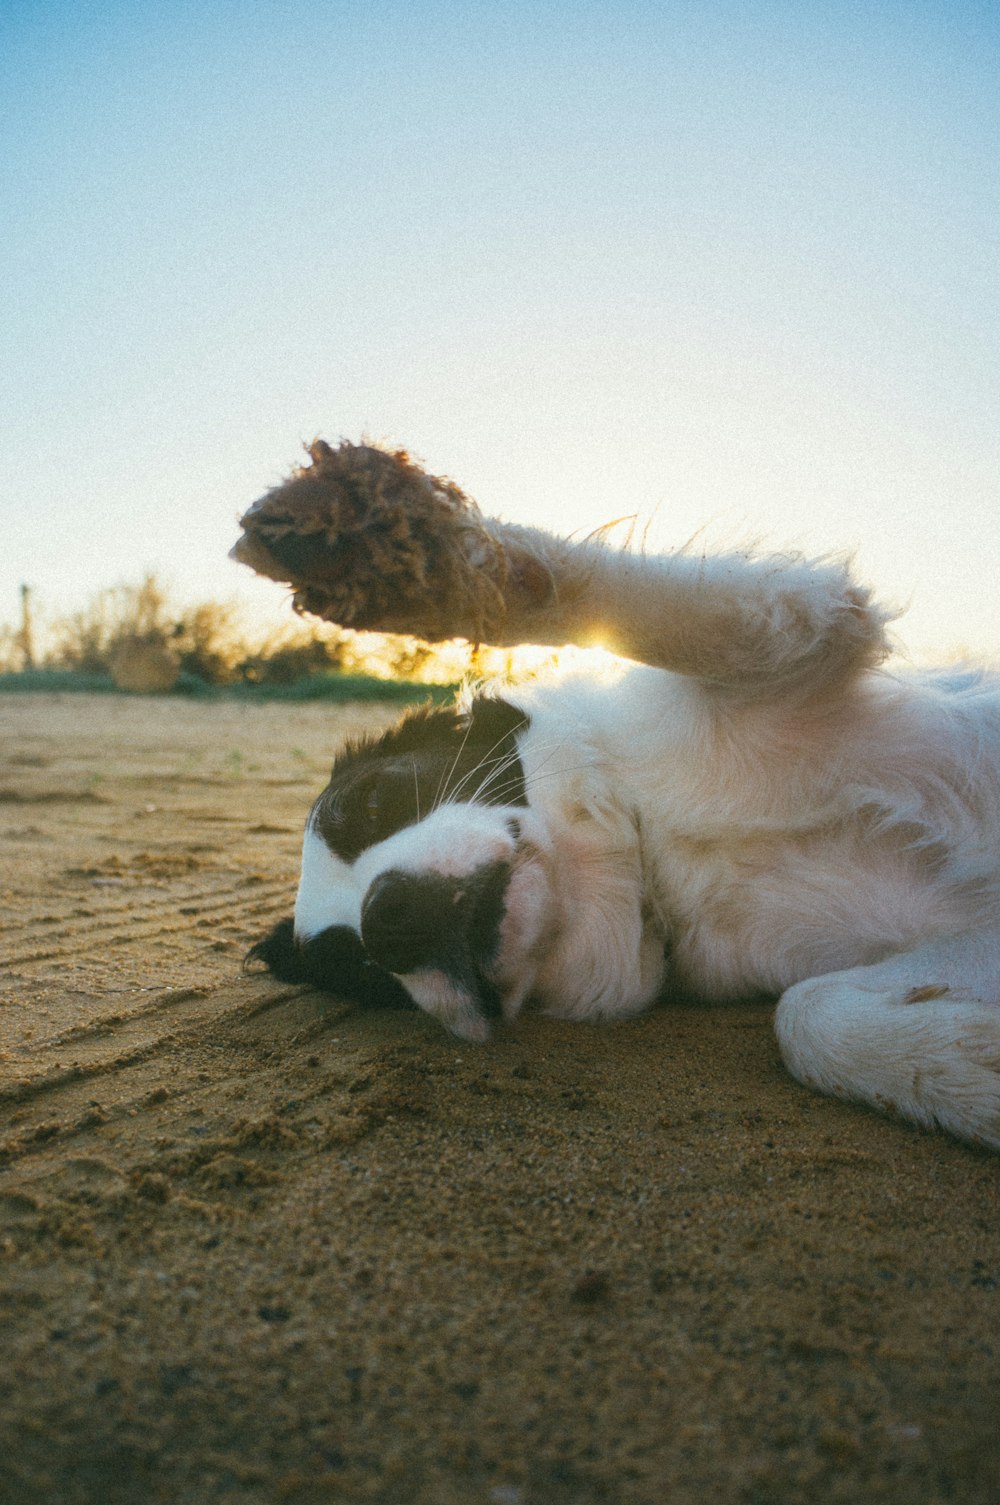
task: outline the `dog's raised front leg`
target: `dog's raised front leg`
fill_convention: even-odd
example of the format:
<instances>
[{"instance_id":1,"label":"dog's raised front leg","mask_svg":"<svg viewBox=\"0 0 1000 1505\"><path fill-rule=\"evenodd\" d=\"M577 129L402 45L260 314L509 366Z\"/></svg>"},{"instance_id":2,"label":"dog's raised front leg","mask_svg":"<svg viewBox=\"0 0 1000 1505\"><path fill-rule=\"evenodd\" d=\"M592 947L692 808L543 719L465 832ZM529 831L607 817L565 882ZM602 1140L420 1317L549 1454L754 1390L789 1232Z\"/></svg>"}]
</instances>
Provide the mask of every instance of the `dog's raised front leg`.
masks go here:
<instances>
[{"instance_id":1,"label":"dog's raised front leg","mask_svg":"<svg viewBox=\"0 0 1000 1505\"><path fill-rule=\"evenodd\" d=\"M886 655L885 625L890 615L872 602L868 592L854 583L845 567L776 557L668 555L646 557L592 543L572 544L541 533L509 529L512 550L524 549L533 561L542 563L551 582L549 594L536 602L515 603L507 624L510 641L601 643L624 656L697 679L727 692L754 697L816 691L879 663Z\"/></svg>"},{"instance_id":2,"label":"dog's raised front leg","mask_svg":"<svg viewBox=\"0 0 1000 1505\"><path fill-rule=\"evenodd\" d=\"M809 1087L899 1114L926 1127L937 1125L963 1139L1000 1149L1000 932L935 942L877 964L804 981L789 989L779 1001L775 1030L784 1059L792 1075Z\"/></svg>"},{"instance_id":3,"label":"dog's raised front leg","mask_svg":"<svg viewBox=\"0 0 1000 1505\"><path fill-rule=\"evenodd\" d=\"M489 519L452 482L425 474L405 453L344 444L335 450L318 440L309 450L313 461L259 501L242 519L244 534L232 553L257 571L295 586L297 608L349 627L410 633L435 641L456 636L491 645L600 643L628 657L752 697L818 689L878 662L886 652L884 628L887 617L841 566L737 555L702 558L687 552L660 557L621 552L592 540L573 542L536 530Z\"/></svg>"}]
</instances>

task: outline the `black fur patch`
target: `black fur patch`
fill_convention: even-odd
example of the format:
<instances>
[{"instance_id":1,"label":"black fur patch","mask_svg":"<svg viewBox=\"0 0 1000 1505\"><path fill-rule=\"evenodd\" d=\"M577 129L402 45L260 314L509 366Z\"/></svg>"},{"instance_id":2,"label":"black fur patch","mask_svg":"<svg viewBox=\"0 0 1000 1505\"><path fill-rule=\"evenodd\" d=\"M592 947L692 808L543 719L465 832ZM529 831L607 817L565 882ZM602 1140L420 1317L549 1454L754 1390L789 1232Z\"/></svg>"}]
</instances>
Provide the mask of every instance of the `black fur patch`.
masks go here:
<instances>
[{"instance_id":1,"label":"black fur patch","mask_svg":"<svg viewBox=\"0 0 1000 1505\"><path fill-rule=\"evenodd\" d=\"M394 973L406 973L428 968L438 969L474 993L487 1014L499 1013L499 996L486 974L497 952L506 891L512 874L509 864L498 861L460 879L428 874L412 874L391 870L380 875L371 886L362 910L361 932L366 954Z\"/></svg>"},{"instance_id":2,"label":"black fur patch","mask_svg":"<svg viewBox=\"0 0 1000 1505\"><path fill-rule=\"evenodd\" d=\"M405 989L388 973L367 958L359 936L350 927L334 926L301 945L294 939L293 920L289 917L279 922L266 937L251 948L245 960L245 967L261 961L269 972L281 981L305 984L333 993L366 1009L416 1007Z\"/></svg>"},{"instance_id":3,"label":"black fur patch","mask_svg":"<svg viewBox=\"0 0 1000 1505\"><path fill-rule=\"evenodd\" d=\"M529 724L526 715L500 698L480 697L473 702L470 716L462 716L455 708L422 710L412 713L379 738L349 745L335 762L329 784L314 806L318 829L331 851L346 861L353 861L361 852L422 818L443 802L522 806L527 803L523 768L517 752L516 735Z\"/></svg>"}]
</instances>

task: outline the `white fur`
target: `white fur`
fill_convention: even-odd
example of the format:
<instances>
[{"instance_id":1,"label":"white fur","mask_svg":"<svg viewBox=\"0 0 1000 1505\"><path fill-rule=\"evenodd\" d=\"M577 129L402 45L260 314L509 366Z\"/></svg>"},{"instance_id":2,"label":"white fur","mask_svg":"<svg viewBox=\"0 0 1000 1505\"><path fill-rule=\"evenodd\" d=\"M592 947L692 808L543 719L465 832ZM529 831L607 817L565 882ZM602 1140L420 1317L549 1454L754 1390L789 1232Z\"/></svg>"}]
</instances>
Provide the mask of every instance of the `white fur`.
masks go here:
<instances>
[{"instance_id":1,"label":"white fur","mask_svg":"<svg viewBox=\"0 0 1000 1505\"><path fill-rule=\"evenodd\" d=\"M361 904L365 890L360 886L352 866L332 853L318 832L314 813L307 823L303 843L299 884L294 913L295 934L302 940L310 939L329 926L344 925L357 930L360 925Z\"/></svg>"},{"instance_id":2,"label":"white fur","mask_svg":"<svg viewBox=\"0 0 1000 1505\"><path fill-rule=\"evenodd\" d=\"M495 977L509 1019L529 996L559 1016L596 1020L634 1013L675 985L712 1000L778 993L777 1036L788 1067L801 1082L1000 1148L1000 689L995 678L898 673L883 670L885 614L839 565L752 559L643 558L531 536L532 548L553 573L555 599L514 619L511 637L586 642L594 633L643 662L602 681L576 676L505 693L531 717L518 743L528 789L528 811L447 805L346 865L326 867L307 839L297 917L306 931L355 913L373 876L392 867L461 875L499 857L515 859ZM482 1038L487 1027L442 973L403 978L418 1002L457 1032ZM519 844L509 835L512 812L524 826Z\"/></svg>"}]
</instances>

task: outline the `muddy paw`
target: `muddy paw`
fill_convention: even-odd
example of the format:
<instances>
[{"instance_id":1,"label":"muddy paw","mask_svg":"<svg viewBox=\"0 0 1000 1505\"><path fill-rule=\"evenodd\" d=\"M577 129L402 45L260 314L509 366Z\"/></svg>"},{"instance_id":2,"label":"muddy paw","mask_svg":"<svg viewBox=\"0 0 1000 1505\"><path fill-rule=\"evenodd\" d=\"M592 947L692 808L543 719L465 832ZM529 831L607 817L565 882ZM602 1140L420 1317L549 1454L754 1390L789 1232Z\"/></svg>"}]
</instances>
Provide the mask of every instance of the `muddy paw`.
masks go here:
<instances>
[{"instance_id":1,"label":"muddy paw","mask_svg":"<svg viewBox=\"0 0 1000 1505\"><path fill-rule=\"evenodd\" d=\"M308 448L312 464L296 469L287 481L266 494L240 519L244 533L231 555L260 573L296 588L295 608L351 628L412 633L433 641L459 636L486 642L495 636L506 612L503 590L509 568L505 549L475 503L448 479L428 475L404 452L342 442L336 449L319 439Z\"/></svg>"}]
</instances>

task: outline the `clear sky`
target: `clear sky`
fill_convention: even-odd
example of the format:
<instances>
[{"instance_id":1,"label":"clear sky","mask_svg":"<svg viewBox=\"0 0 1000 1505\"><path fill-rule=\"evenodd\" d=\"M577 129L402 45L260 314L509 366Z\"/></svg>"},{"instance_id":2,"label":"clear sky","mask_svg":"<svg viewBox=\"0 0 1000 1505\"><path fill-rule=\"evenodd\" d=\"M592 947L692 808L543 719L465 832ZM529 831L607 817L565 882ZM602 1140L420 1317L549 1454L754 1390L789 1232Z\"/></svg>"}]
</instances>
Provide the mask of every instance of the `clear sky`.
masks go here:
<instances>
[{"instance_id":1,"label":"clear sky","mask_svg":"<svg viewBox=\"0 0 1000 1505\"><path fill-rule=\"evenodd\" d=\"M706 541L853 549L864 575L909 611L898 632L917 653L1000 652L1000 9L993 0L826 0L425 3L419 1L5 0L0 9L0 620L15 621L22 579L50 614L77 607L96 589L157 570L183 600L239 597L278 614L284 596L226 559L239 511L290 468L312 435L392 438L459 481L489 511L570 531L638 511L664 548L704 529Z\"/></svg>"}]
</instances>

